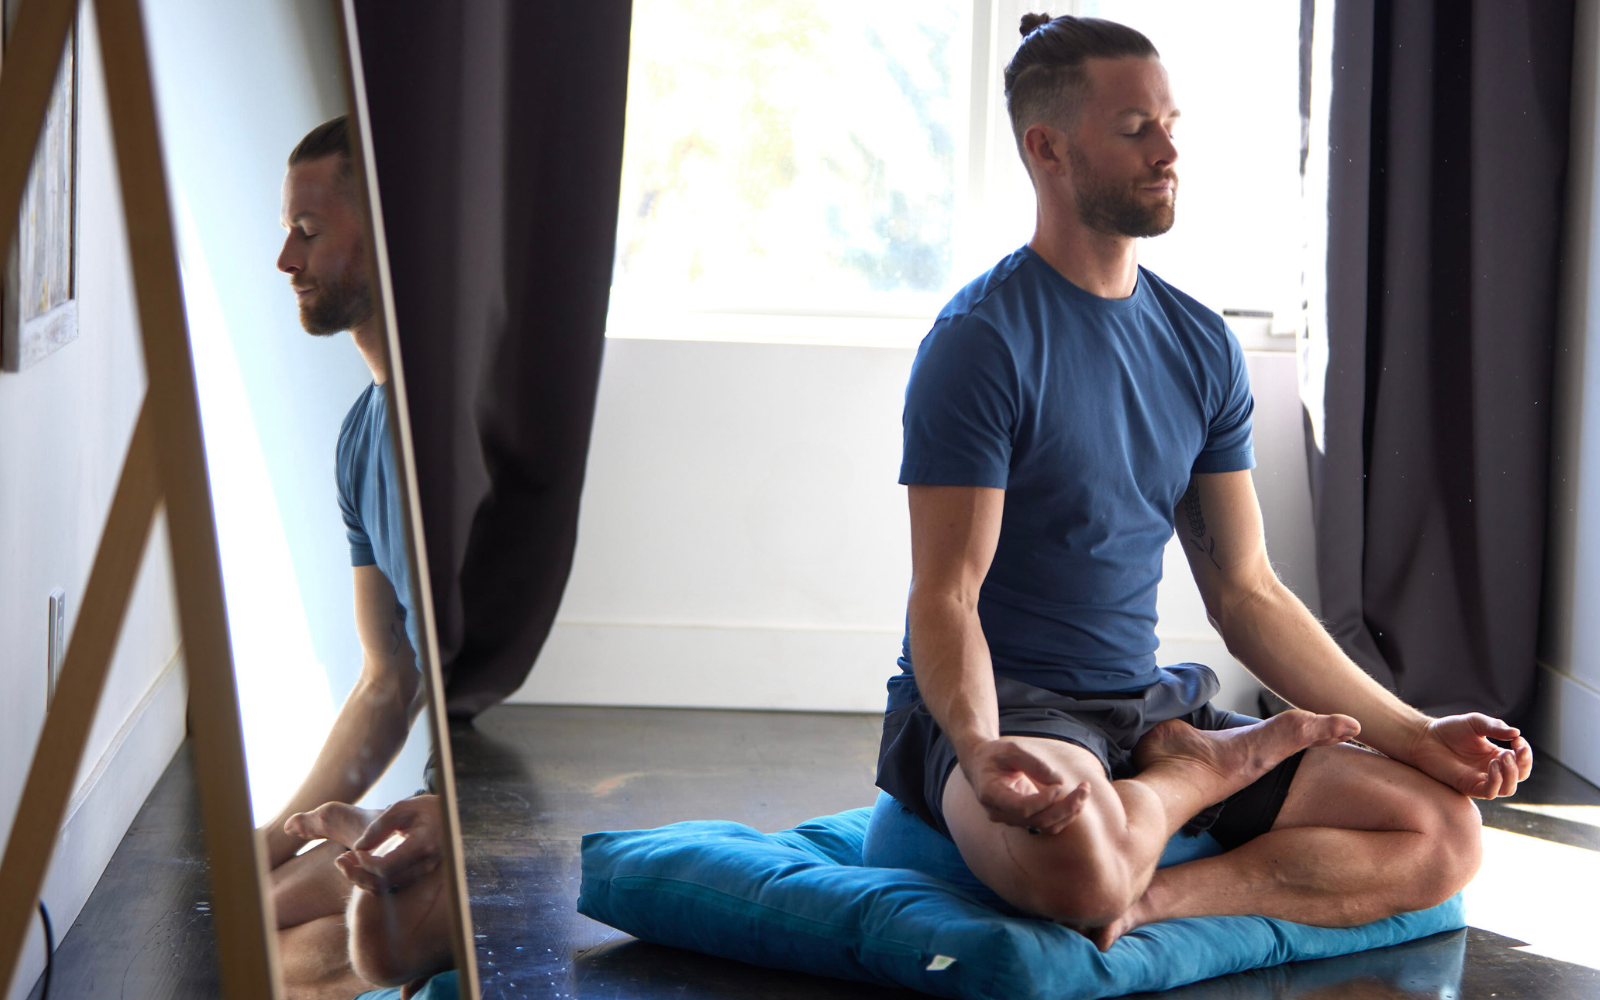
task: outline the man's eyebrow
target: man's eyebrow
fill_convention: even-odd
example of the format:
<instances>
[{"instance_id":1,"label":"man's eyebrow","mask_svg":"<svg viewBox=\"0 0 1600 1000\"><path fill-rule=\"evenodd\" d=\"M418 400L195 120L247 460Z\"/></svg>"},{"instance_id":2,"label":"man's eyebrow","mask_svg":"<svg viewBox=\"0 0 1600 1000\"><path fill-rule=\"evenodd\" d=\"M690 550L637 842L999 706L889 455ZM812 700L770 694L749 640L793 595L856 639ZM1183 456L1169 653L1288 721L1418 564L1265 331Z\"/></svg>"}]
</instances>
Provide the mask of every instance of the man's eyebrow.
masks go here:
<instances>
[{"instance_id":1,"label":"man's eyebrow","mask_svg":"<svg viewBox=\"0 0 1600 1000\"><path fill-rule=\"evenodd\" d=\"M316 213L308 210L296 214L289 219L290 224L295 225L299 225L301 220L309 218L314 220L318 217Z\"/></svg>"},{"instance_id":2,"label":"man's eyebrow","mask_svg":"<svg viewBox=\"0 0 1600 1000\"><path fill-rule=\"evenodd\" d=\"M1115 117L1119 119L1131 116L1143 118L1153 118L1158 117L1147 108L1137 107L1122 109ZM1173 109L1167 117L1172 118L1177 118L1181 117L1181 111Z\"/></svg>"}]
</instances>

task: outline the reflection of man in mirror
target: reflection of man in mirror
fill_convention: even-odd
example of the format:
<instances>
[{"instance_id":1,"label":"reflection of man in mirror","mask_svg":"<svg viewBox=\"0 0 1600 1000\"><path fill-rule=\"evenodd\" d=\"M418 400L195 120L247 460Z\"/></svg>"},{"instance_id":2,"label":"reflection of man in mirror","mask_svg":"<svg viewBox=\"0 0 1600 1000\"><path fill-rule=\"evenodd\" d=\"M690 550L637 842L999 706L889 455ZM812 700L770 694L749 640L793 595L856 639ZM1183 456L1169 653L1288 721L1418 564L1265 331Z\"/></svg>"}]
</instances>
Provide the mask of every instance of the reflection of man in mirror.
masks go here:
<instances>
[{"instance_id":1,"label":"reflection of man in mirror","mask_svg":"<svg viewBox=\"0 0 1600 1000\"><path fill-rule=\"evenodd\" d=\"M1007 904L1084 930L1103 950L1134 926L1177 917L1252 913L1321 926L1351 926L1438 904L1463 888L1481 863L1480 815L1469 797L1508 796L1531 771L1531 750L1515 729L1479 713L1432 718L1405 704L1361 671L1272 570L1253 482L1252 399L1243 351L1218 315L1137 265L1137 239L1165 233L1175 219L1178 110L1159 54L1140 32L1104 20L1029 14L1004 82L1017 145L1037 193L1034 238L956 295L920 346L906 394L901 482L908 485L913 567L903 672L892 679L877 781L907 810L952 840L974 874ZM1217 677L1200 664L1158 668L1154 628L1164 549L1176 530L1208 612L1233 656L1296 708L1263 722L1213 707ZM1156 870L1169 837L1209 829L1227 851L1215 857ZM1377 753L1344 742L1356 734Z\"/></svg>"},{"instance_id":2,"label":"reflection of man in mirror","mask_svg":"<svg viewBox=\"0 0 1600 1000\"><path fill-rule=\"evenodd\" d=\"M422 705L423 691L415 649L420 645L400 498L403 487L389 433L388 360L380 311L374 307L364 196L355 183L347 120L341 116L310 131L291 153L283 189L282 223L288 232L276 266L288 275L305 331L319 337L347 330L374 378L352 407L342 425L336 448L336 486L353 562L355 625L363 652L362 669L311 769L284 809L263 829L280 929L343 916L352 884L334 862L352 844L332 839L303 854L295 854L311 839L327 836L287 820L330 803L356 803L368 792L399 753ZM437 863L438 838L413 835L395 849L393 864ZM380 826L394 827L394 807ZM381 841L388 831L371 831Z\"/></svg>"}]
</instances>

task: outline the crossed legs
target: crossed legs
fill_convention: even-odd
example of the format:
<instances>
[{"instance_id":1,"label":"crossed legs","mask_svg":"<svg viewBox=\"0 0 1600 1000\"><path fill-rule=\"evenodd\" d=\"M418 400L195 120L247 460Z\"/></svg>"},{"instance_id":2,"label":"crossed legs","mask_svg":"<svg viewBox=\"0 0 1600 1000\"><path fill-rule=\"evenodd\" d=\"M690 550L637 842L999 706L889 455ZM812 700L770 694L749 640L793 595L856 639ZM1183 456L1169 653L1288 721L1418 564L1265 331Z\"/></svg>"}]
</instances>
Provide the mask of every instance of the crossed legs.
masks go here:
<instances>
[{"instance_id":1,"label":"crossed legs","mask_svg":"<svg viewBox=\"0 0 1600 1000\"><path fill-rule=\"evenodd\" d=\"M1222 855L1158 871L1137 903L1102 935L1110 940L1140 924L1177 917L1254 913L1320 926L1352 926L1441 903L1468 884L1481 865L1481 817L1471 800L1417 770L1373 752L1345 744L1308 750L1272 830Z\"/></svg>"},{"instance_id":2,"label":"crossed legs","mask_svg":"<svg viewBox=\"0 0 1600 1000\"><path fill-rule=\"evenodd\" d=\"M1161 724L1142 740L1134 756L1142 771L1131 779L1108 781L1096 757L1080 747L1051 739L1028 741L1067 774L1068 784L1089 781L1091 791L1077 819L1058 835L1037 835L990 820L958 768L951 774L943 799L945 820L964 859L975 874L1005 900L1026 911L1081 928L1104 950L1123 933L1144 923L1184 916L1254 913L1323 926L1350 926L1443 901L1471 880L1479 861L1478 815L1470 800L1404 764L1342 743L1356 728L1348 718L1290 711L1244 729L1202 732L1178 721ZM1286 757L1309 746L1272 831L1218 857L1155 871L1166 840L1201 809L1245 787Z\"/></svg>"},{"instance_id":3,"label":"crossed legs","mask_svg":"<svg viewBox=\"0 0 1600 1000\"><path fill-rule=\"evenodd\" d=\"M334 864L334 858L347 849L344 845L329 840L273 869L270 876L279 930L279 951L287 1000L343 1000L376 987L353 970L349 954L350 932L346 914L353 887Z\"/></svg>"},{"instance_id":4,"label":"crossed legs","mask_svg":"<svg viewBox=\"0 0 1600 1000\"><path fill-rule=\"evenodd\" d=\"M433 975L450 968L454 960L452 945L453 924L447 866L426 863L426 853L412 856L413 862L381 875L399 880L374 886L343 871L337 859L361 839L378 812L332 802L295 818L303 835L328 837L325 843L282 864L270 873L279 926L279 946L288 1000L342 1000L378 986L402 986L402 997L409 997ZM383 815L392 816L408 807L437 813L437 799L420 796L399 802ZM408 836L426 841L439 824L400 822ZM351 865L373 878L372 858ZM396 851L389 860L399 859L403 852Z\"/></svg>"}]
</instances>

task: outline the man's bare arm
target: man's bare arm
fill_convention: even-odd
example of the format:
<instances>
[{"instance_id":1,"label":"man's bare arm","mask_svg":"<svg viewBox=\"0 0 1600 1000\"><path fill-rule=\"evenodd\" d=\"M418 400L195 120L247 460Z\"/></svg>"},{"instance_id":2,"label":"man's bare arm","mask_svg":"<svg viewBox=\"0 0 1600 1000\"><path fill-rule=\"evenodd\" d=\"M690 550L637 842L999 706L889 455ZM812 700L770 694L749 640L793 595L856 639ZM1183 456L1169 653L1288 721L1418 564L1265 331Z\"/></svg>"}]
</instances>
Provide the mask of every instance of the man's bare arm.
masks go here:
<instances>
[{"instance_id":1,"label":"man's bare arm","mask_svg":"<svg viewBox=\"0 0 1600 1000\"><path fill-rule=\"evenodd\" d=\"M284 809L263 828L267 843L269 866L275 868L290 857L306 842L285 832L283 826L290 815L311 810L329 801L355 803L374 785L404 744L419 709L420 676L404 624L404 615L392 586L377 566L354 567L356 629L364 652L361 676L342 706L311 769Z\"/></svg>"},{"instance_id":2,"label":"man's bare arm","mask_svg":"<svg viewBox=\"0 0 1600 1000\"><path fill-rule=\"evenodd\" d=\"M1260 511L1249 471L1195 475L1176 511L1177 532L1211 618L1232 653L1267 686L1295 706L1321 713L1344 713L1362 723L1362 741L1389 756L1413 764L1462 791L1485 797L1509 794L1531 766L1531 752L1513 729L1485 716L1459 716L1437 721L1402 702L1347 657L1302 602L1280 582L1268 561ZM1516 740L1516 748L1509 754L1499 752L1482 737ZM1447 754L1440 746L1457 748Z\"/></svg>"},{"instance_id":3,"label":"man's bare arm","mask_svg":"<svg viewBox=\"0 0 1600 1000\"><path fill-rule=\"evenodd\" d=\"M989 488L910 486L908 492L911 519L913 576L908 601L908 624L915 675L923 699L961 757L976 745L999 737L995 687L989 651L977 614L978 593L989 568L998 539L1005 491Z\"/></svg>"},{"instance_id":4,"label":"man's bare arm","mask_svg":"<svg viewBox=\"0 0 1600 1000\"><path fill-rule=\"evenodd\" d=\"M995 821L1053 832L1076 816L1087 790L1066 788L1063 777L1052 765L1000 736L996 689L990 653L977 611L979 593L998 542L1005 491L991 487L909 486L913 575L908 604L908 627L913 667L921 698L950 741L970 784Z\"/></svg>"}]
</instances>

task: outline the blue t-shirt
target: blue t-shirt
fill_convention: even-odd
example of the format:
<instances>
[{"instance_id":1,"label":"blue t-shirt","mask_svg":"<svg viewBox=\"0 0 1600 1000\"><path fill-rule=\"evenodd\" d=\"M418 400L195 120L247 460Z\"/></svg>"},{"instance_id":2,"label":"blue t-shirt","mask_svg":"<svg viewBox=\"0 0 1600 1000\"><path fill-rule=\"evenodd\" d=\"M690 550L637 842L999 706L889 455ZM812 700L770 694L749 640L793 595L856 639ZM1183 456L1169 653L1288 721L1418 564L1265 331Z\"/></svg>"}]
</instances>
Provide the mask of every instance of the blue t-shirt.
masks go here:
<instances>
[{"instance_id":1,"label":"blue t-shirt","mask_svg":"<svg viewBox=\"0 0 1600 1000\"><path fill-rule=\"evenodd\" d=\"M1140 267L1135 292L1126 299L1103 299L1071 283L1026 246L955 295L920 346L906 391L901 483L1004 488L1004 513L994 559L980 591L978 610L996 674L1059 691L1133 691L1156 682L1156 595L1175 510L1193 474L1252 469L1252 399L1242 350L1220 316ZM908 634L900 666L911 670Z\"/></svg>"},{"instance_id":2,"label":"blue t-shirt","mask_svg":"<svg viewBox=\"0 0 1600 1000\"><path fill-rule=\"evenodd\" d=\"M395 589L413 651L421 649L414 604L402 501L402 482L397 469L398 457L389 439L386 389L375 382L357 399L342 424L336 451L336 479L340 506L350 546L352 567L376 565Z\"/></svg>"}]
</instances>

